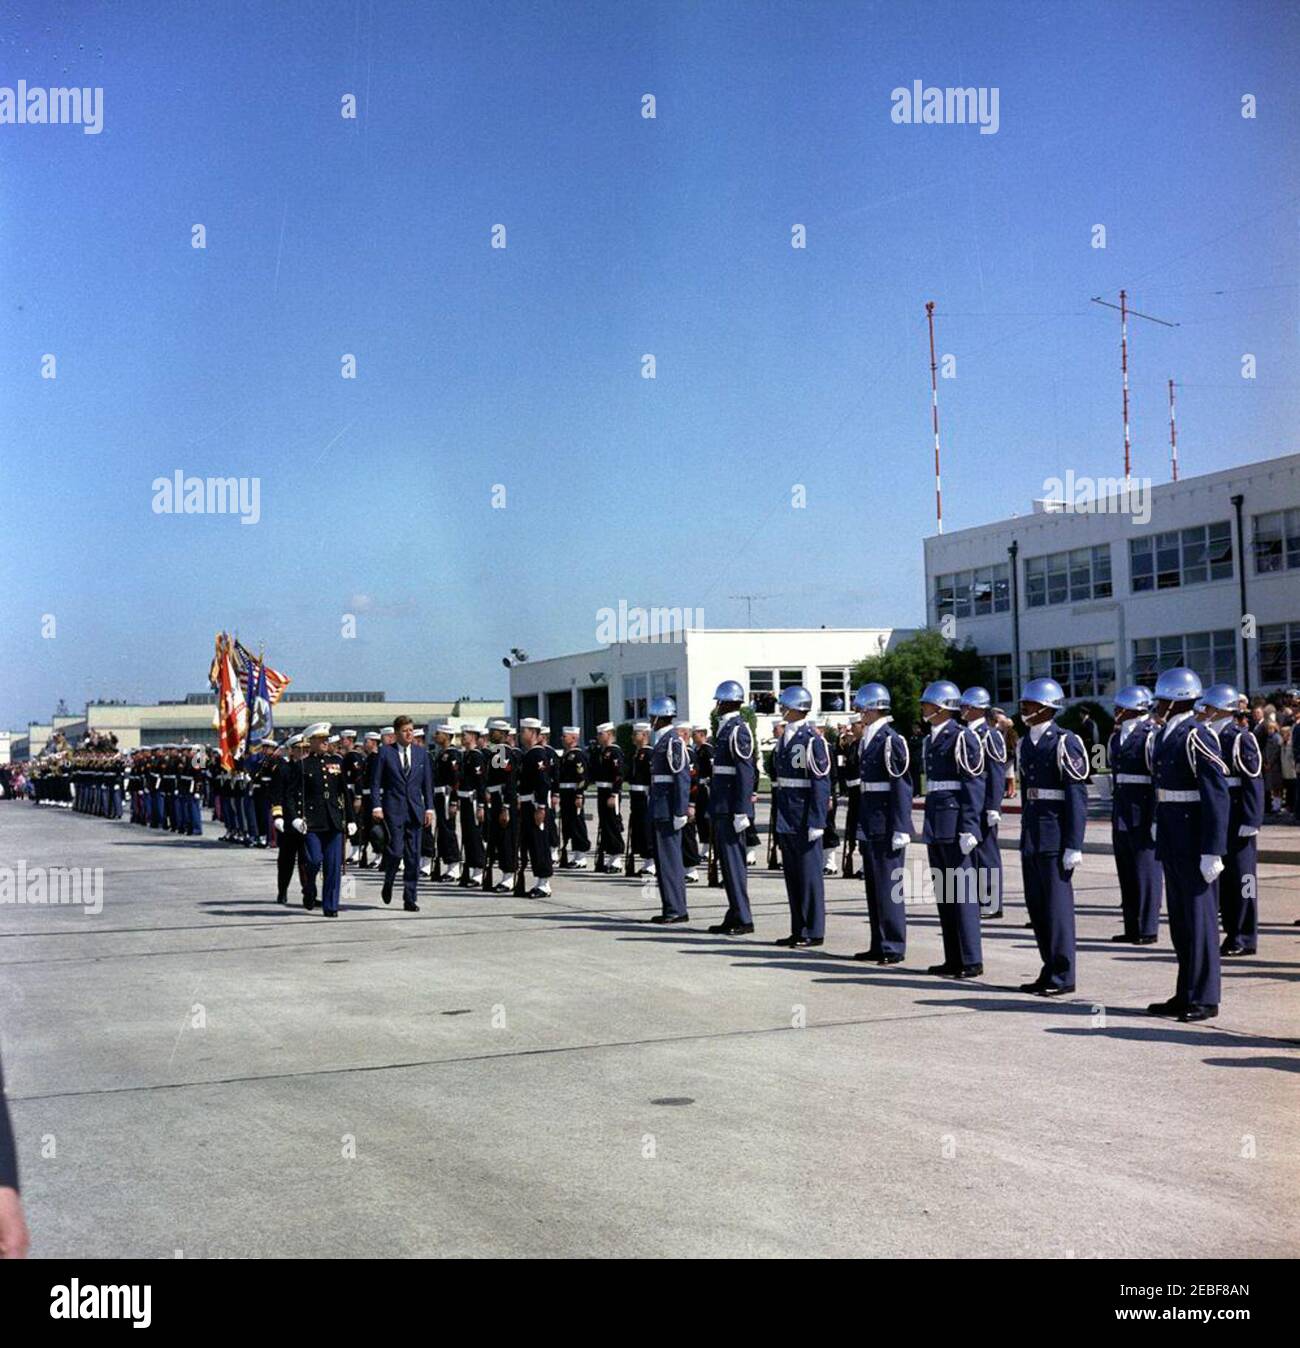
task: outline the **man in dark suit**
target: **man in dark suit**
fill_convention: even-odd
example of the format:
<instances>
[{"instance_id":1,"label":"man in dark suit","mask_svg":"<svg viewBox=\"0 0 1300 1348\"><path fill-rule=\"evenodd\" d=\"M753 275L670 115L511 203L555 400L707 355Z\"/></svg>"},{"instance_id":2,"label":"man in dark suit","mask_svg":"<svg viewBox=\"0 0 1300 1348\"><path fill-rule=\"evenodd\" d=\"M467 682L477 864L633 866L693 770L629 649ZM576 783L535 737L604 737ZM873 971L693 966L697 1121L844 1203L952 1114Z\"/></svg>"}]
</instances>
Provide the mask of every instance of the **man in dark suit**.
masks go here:
<instances>
[{"instance_id":1,"label":"man in dark suit","mask_svg":"<svg viewBox=\"0 0 1300 1348\"><path fill-rule=\"evenodd\" d=\"M427 750L414 742L414 727L410 717L400 716L394 720L395 744L382 746L371 761L371 788L372 818L386 822L390 842L384 858L384 876L381 896L385 904L391 902L394 880L399 862L403 863L403 888L404 910L418 913L417 894L422 830L434 824L434 787L431 761Z\"/></svg>"}]
</instances>

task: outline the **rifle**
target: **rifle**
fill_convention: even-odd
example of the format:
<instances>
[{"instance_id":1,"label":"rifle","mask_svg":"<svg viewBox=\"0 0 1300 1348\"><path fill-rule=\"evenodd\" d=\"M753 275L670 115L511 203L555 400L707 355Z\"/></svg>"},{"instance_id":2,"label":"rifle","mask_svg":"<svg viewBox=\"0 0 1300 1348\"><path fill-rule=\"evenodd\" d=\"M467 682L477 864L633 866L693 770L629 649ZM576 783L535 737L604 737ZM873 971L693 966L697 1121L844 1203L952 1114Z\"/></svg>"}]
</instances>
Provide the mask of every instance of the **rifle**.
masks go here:
<instances>
[{"instance_id":1,"label":"rifle","mask_svg":"<svg viewBox=\"0 0 1300 1348\"><path fill-rule=\"evenodd\" d=\"M709 845L710 849L707 873L707 885L711 888L722 887L718 855L718 842L716 821L711 821ZM743 837L741 841L743 847Z\"/></svg>"},{"instance_id":2,"label":"rifle","mask_svg":"<svg viewBox=\"0 0 1300 1348\"><path fill-rule=\"evenodd\" d=\"M773 784L770 792L767 864L768 870L781 870L776 839L776 795L778 788Z\"/></svg>"},{"instance_id":3,"label":"rifle","mask_svg":"<svg viewBox=\"0 0 1300 1348\"><path fill-rule=\"evenodd\" d=\"M495 842L498 825L493 822L491 815L492 797L488 793L484 809L484 823L486 835L485 844L485 862L481 886L484 891L492 892L494 885Z\"/></svg>"},{"instance_id":4,"label":"rifle","mask_svg":"<svg viewBox=\"0 0 1300 1348\"><path fill-rule=\"evenodd\" d=\"M511 823L516 861L516 869L514 879L513 895L517 897L526 897L525 876L525 864L522 843L522 830L517 801ZM543 836L543 845L547 842Z\"/></svg>"}]
</instances>

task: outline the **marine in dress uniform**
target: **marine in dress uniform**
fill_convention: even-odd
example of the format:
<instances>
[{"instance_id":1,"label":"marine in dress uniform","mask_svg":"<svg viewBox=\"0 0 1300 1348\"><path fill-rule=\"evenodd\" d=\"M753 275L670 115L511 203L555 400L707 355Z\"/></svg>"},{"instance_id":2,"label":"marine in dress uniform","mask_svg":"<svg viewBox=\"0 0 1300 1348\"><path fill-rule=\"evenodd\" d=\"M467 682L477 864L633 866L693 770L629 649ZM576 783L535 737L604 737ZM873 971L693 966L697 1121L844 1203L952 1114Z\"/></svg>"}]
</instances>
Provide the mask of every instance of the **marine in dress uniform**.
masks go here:
<instances>
[{"instance_id":1,"label":"marine in dress uniform","mask_svg":"<svg viewBox=\"0 0 1300 1348\"><path fill-rule=\"evenodd\" d=\"M1073 873L1081 861L1087 813L1088 750L1080 737L1053 724L1064 702L1063 688L1049 677L1029 680L1021 692L1021 715L1028 732L1018 745L1018 767L1023 797L1020 848L1026 902L1042 963L1038 977L1019 990L1049 997L1071 992L1076 987L1076 951Z\"/></svg>"},{"instance_id":2,"label":"marine in dress uniform","mask_svg":"<svg viewBox=\"0 0 1300 1348\"><path fill-rule=\"evenodd\" d=\"M459 785L457 790L464 869L462 878L467 885L479 885L483 878L486 856L483 828L487 803L488 754L480 744L482 733L478 725L466 725L462 727L462 748Z\"/></svg>"},{"instance_id":3,"label":"marine in dress uniform","mask_svg":"<svg viewBox=\"0 0 1300 1348\"><path fill-rule=\"evenodd\" d=\"M1220 999L1220 958L1217 934L1217 883L1224 868L1230 807L1227 766L1222 758L1219 740L1210 728L1194 719L1193 706L1202 693L1201 680L1192 670L1177 668L1162 672L1154 689L1158 712L1164 722L1155 738L1151 764L1156 788L1155 840L1157 857L1163 866L1170 932L1179 967L1174 997L1147 1007L1153 1015L1176 1015L1182 1022L1196 1022L1217 1016Z\"/></svg>"},{"instance_id":4,"label":"marine in dress uniform","mask_svg":"<svg viewBox=\"0 0 1300 1348\"><path fill-rule=\"evenodd\" d=\"M670 697L658 697L650 703L654 741L649 753L649 788L646 800L648 819L653 830L655 875L663 911L649 920L662 926L688 922L685 875L682 852L682 832L690 818L690 765L686 746L674 722L677 703Z\"/></svg>"},{"instance_id":5,"label":"marine in dress uniform","mask_svg":"<svg viewBox=\"0 0 1300 1348\"><path fill-rule=\"evenodd\" d=\"M565 867L569 869L586 869L590 842L585 816L585 795L588 783L588 765L586 756L579 743L580 731L577 726L564 726L562 733L563 751L556 769L562 846L565 851Z\"/></svg>"},{"instance_id":6,"label":"marine in dress uniform","mask_svg":"<svg viewBox=\"0 0 1300 1348\"><path fill-rule=\"evenodd\" d=\"M1218 882L1220 912L1224 934L1220 955L1229 958L1255 954L1258 946L1257 837L1264 815L1264 786L1262 776L1262 757L1256 736L1234 720L1239 694L1228 684L1217 684L1206 690L1203 696L1209 727L1217 737L1228 774L1229 812L1224 870Z\"/></svg>"},{"instance_id":7,"label":"marine in dress uniform","mask_svg":"<svg viewBox=\"0 0 1300 1348\"><path fill-rule=\"evenodd\" d=\"M757 760L754 735L740 711L745 696L741 683L727 679L714 692L718 718L708 791L712 845L717 851L719 867L728 902L727 910L721 923L708 929L713 934L739 935L753 933L754 926L747 885L748 877L745 836L750 825L751 802L757 785Z\"/></svg>"},{"instance_id":8,"label":"marine in dress uniform","mask_svg":"<svg viewBox=\"0 0 1300 1348\"><path fill-rule=\"evenodd\" d=\"M823 838L830 798L833 767L829 747L806 718L812 706L811 692L800 685L782 689L778 702L785 714L786 725L773 756L777 837L791 918L791 934L776 941L780 945L794 947L820 946L824 942L825 918Z\"/></svg>"},{"instance_id":9,"label":"marine in dress uniform","mask_svg":"<svg viewBox=\"0 0 1300 1348\"><path fill-rule=\"evenodd\" d=\"M983 747L977 734L954 719L960 708L960 691L952 681L942 680L929 684L921 694L921 712L930 729L923 745L924 769L926 781L923 838L927 846L931 871L942 892L935 893L944 949L944 962L928 969L933 974L958 978L978 977L983 973L977 875L973 854L979 843L985 791Z\"/></svg>"},{"instance_id":10,"label":"marine in dress uniform","mask_svg":"<svg viewBox=\"0 0 1300 1348\"><path fill-rule=\"evenodd\" d=\"M597 741L592 772L597 800L597 870L617 873L623 868L624 840L621 801L625 767L623 752L615 740L615 726L607 721L597 726Z\"/></svg>"},{"instance_id":11,"label":"marine in dress uniform","mask_svg":"<svg viewBox=\"0 0 1300 1348\"><path fill-rule=\"evenodd\" d=\"M289 818L289 827L302 835L304 881L306 888L304 906L311 910L318 903L317 876L322 876L319 898L323 916L331 918L338 916L345 838L355 834L357 826L352 816L351 798L346 787L341 759L329 751L329 722L311 725L304 734L310 750L296 765L287 783L286 803L294 812Z\"/></svg>"},{"instance_id":12,"label":"marine in dress uniform","mask_svg":"<svg viewBox=\"0 0 1300 1348\"><path fill-rule=\"evenodd\" d=\"M962 719L979 736L984 753L984 805L981 811L979 843L973 855L979 878L979 891L981 898L981 916L987 919L1000 919L1003 915L1003 867L997 832L1000 821L1000 809L1005 791L1008 758L1006 741L1001 733L989 720L992 704L987 688L976 686L964 691L961 698Z\"/></svg>"},{"instance_id":13,"label":"marine in dress uniform","mask_svg":"<svg viewBox=\"0 0 1300 1348\"><path fill-rule=\"evenodd\" d=\"M527 857L536 883L527 894L535 899L551 895L550 879L553 873L550 843L547 830L550 794L550 750L541 740L540 721L535 718L522 718L519 725L519 734L522 753L519 760L517 805L519 813L521 850Z\"/></svg>"},{"instance_id":14,"label":"marine in dress uniform","mask_svg":"<svg viewBox=\"0 0 1300 1348\"><path fill-rule=\"evenodd\" d=\"M892 726L890 691L880 683L868 683L855 692L853 704L861 715L862 733L848 753L857 770L857 803L852 816L861 851L870 930L870 948L854 955L855 959L887 965L901 963L906 953L906 899L903 883L906 849L911 837L912 792L908 741Z\"/></svg>"},{"instance_id":15,"label":"marine in dress uniform","mask_svg":"<svg viewBox=\"0 0 1300 1348\"><path fill-rule=\"evenodd\" d=\"M500 718L489 721L489 761L486 785L488 846L490 858L501 873L501 879L494 887L494 893L512 892L514 875L518 865L516 827L519 751L509 743L510 725Z\"/></svg>"},{"instance_id":16,"label":"marine in dress uniform","mask_svg":"<svg viewBox=\"0 0 1300 1348\"><path fill-rule=\"evenodd\" d=\"M1155 818L1155 792L1152 774L1152 752L1158 724L1150 714L1155 704L1150 689L1137 685L1121 688L1115 695L1115 726L1107 746L1112 785L1112 846L1119 883L1123 928L1111 941L1148 946L1157 942L1164 876L1156 855L1152 829Z\"/></svg>"}]
</instances>

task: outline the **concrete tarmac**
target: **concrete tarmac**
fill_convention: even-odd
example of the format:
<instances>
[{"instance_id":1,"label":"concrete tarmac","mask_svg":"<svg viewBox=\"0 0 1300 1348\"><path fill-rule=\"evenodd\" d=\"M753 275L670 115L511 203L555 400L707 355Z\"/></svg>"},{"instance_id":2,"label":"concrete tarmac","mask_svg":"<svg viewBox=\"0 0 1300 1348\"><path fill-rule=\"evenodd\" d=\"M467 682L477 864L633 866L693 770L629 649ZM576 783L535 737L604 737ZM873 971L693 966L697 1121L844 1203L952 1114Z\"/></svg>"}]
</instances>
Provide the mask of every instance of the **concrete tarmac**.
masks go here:
<instances>
[{"instance_id":1,"label":"concrete tarmac","mask_svg":"<svg viewBox=\"0 0 1300 1348\"><path fill-rule=\"evenodd\" d=\"M1087 854L1078 879L1079 992L1050 1003L1015 990L1039 971L1014 853L1007 854L1007 917L984 925L985 977L959 984L924 973L942 957L934 904L911 909L908 962L888 969L851 960L868 942L862 882L829 879L826 947L792 952L770 944L789 929L780 875L755 871L756 935L737 939L707 935L726 905L721 890L691 889L691 925L660 929L644 921L660 907L652 883L560 871L546 901L422 884L420 915L381 905L376 872L350 872L338 921L274 902L274 854L219 843L175 837L22 802L0 803L0 868L88 867L101 878L103 908L0 902L0 1039L35 1256L189 1257L514 1256L1297 1256L1300 1120L1295 1089L1300 1060L1300 869L1262 867L1260 955L1226 963L1221 1018L1191 1027L1146 1015L1145 1004L1173 994L1175 969L1166 926L1157 947L1111 945L1120 920L1112 860Z\"/></svg>"}]
</instances>

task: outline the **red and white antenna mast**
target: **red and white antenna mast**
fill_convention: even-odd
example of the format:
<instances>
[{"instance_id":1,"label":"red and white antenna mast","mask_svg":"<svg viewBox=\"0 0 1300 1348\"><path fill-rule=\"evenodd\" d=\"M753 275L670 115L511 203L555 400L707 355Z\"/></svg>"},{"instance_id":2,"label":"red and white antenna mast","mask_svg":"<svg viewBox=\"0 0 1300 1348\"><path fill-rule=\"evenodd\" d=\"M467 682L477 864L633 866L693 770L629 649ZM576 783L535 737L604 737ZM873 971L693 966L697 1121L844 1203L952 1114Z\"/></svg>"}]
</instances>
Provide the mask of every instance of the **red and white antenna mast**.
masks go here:
<instances>
[{"instance_id":1,"label":"red and white antenna mast","mask_svg":"<svg viewBox=\"0 0 1300 1348\"><path fill-rule=\"evenodd\" d=\"M934 441L934 459L937 528L939 535L943 533L941 491L940 462L940 441L937 390L937 366L936 362L933 318L935 302L926 302L926 308L929 331L931 382L932 386L932 417Z\"/></svg>"},{"instance_id":2,"label":"red and white antenna mast","mask_svg":"<svg viewBox=\"0 0 1300 1348\"><path fill-rule=\"evenodd\" d=\"M1176 436L1175 405L1175 383L1171 377L1168 382L1170 426L1171 463L1172 481L1176 482L1178 478L1178 462Z\"/></svg>"},{"instance_id":3,"label":"red and white antenna mast","mask_svg":"<svg viewBox=\"0 0 1300 1348\"><path fill-rule=\"evenodd\" d=\"M1118 310L1121 315L1121 351L1124 451L1124 475L1126 483L1130 478L1132 463L1129 406L1129 391L1127 349L1127 323L1130 315L1170 327L1177 327L1178 323L1173 323L1129 309L1127 305L1127 292L1123 288L1119 293L1120 305L1114 305L1093 296L1092 302Z\"/></svg>"}]
</instances>

